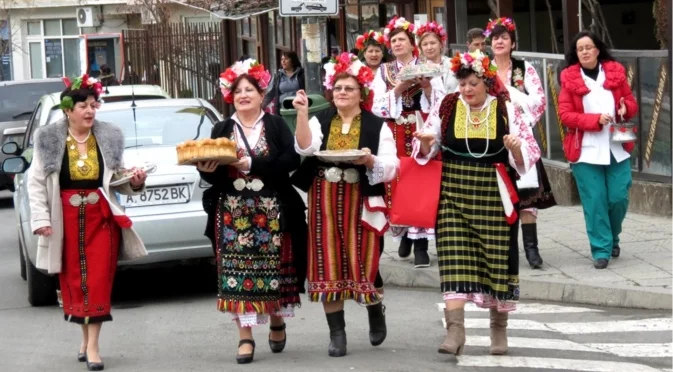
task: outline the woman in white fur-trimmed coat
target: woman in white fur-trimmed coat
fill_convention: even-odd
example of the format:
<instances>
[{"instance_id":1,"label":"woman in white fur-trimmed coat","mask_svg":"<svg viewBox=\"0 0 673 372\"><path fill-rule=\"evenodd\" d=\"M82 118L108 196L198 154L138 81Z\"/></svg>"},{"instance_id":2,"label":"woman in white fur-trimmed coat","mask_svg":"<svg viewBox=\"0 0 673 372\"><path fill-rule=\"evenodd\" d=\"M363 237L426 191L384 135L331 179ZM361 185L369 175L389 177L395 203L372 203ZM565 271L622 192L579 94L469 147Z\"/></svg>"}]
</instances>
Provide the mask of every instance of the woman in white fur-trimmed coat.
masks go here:
<instances>
[{"instance_id":1,"label":"woman in white fur-trimmed coat","mask_svg":"<svg viewBox=\"0 0 673 372\"><path fill-rule=\"evenodd\" d=\"M85 75L75 80L61 95L61 107L66 115L65 119L39 129L36 134L32 164L28 171L28 189L31 212L31 229L38 237L37 268L52 274L58 274L65 320L80 324L82 328L82 343L77 357L79 361L86 362L89 370L103 370L104 366L99 354L98 341L102 322L113 320L110 311L110 297L118 259L131 260L146 256L147 252L139 236L131 227L131 222L112 192L131 195L143 192L146 175L143 170L135 170L130 182L116 187L109 187L113 174L122 167L124 136L120 128L112 124L96 121L95 116L101 84Z\"/></svg>"}]
</instances>

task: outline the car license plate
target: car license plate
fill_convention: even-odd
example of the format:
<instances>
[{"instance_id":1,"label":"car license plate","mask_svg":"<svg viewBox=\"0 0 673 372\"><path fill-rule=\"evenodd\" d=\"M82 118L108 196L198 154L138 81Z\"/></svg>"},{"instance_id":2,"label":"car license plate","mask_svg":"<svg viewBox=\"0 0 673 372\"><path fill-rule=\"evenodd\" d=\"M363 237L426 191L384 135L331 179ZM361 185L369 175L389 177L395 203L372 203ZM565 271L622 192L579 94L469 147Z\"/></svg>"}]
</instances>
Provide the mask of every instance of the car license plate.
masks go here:
<instances>
[{"instance_id":1,"label":"car license plate","mask_svg":"<svg viewBox=\"0 0 673 372\"><path fill-rule=\"evenodd\" d=\"M146 191L141 194L132 196L124 195L120 195L120 202L121 206L130 207L147 206L169 204L186 203L189 201L189 189L187 185L182 185L180 186L172 186L147 188Z\"/></svg>"}]
</instances>

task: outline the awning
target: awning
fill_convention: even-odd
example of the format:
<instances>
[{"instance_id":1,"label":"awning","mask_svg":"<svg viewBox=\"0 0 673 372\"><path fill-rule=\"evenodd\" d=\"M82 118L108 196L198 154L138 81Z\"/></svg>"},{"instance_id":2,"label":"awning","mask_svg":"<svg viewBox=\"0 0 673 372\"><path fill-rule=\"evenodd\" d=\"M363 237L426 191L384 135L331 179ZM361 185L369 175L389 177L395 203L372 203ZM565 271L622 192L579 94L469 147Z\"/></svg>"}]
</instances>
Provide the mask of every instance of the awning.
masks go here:
<instances>
[{"instance_id":1,"label":"awning","mask_svg":"<svg viewBox=\"0 0 673 372\"><path fill-rule=\"evenodd\" d=\"M279 0L168 0L170 1L210 12L215 16L219 18L236 20L264 13L278 9L279 5Z\"/></svg>"}]
</instances>

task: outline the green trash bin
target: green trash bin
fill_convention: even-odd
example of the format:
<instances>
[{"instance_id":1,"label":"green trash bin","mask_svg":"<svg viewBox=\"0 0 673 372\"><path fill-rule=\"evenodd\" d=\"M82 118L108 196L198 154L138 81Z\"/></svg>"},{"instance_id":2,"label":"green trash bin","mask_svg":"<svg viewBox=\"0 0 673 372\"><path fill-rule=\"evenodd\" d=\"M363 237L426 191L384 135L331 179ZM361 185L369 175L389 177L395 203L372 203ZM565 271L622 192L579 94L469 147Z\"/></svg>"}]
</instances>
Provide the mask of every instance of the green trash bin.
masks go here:
<instances>
[{"instance_id":1,"label":"green trash bin","mask_svg":"<svg viewBox=\"0 0 673 372\"><path fill-rule=\"evenodd\" d=\"M291 131L294 135L296 128L296 117L297 113L292 104L294 97L288 97L281 103L280 115L283 117ZM308 94L309 106L308 110L309 118L330 107L330 103L321 95L317 94Z\"/></svg>"}]
</instances>

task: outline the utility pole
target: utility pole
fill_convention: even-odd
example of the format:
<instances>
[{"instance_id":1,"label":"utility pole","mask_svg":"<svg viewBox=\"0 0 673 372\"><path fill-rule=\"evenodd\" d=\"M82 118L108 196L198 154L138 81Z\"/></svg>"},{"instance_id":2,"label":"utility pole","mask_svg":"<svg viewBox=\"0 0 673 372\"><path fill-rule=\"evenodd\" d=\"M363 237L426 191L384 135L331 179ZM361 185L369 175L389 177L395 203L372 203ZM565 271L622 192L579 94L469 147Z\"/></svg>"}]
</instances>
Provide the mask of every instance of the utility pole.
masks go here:
<instances>
[{"instance_id":1,"label":"utility pole","mask_svg":"<svg viewBox=\"0 0 673 372\"><path fill-rule=\"evenodd\" d=\"M325 17L303 17L301 21L302 57L302 64L305 69L305 77L307 94L322 94L321 67L321 61L324 56L328 55L327 46L327 21Z\"/></svg>"}]
</instances>

